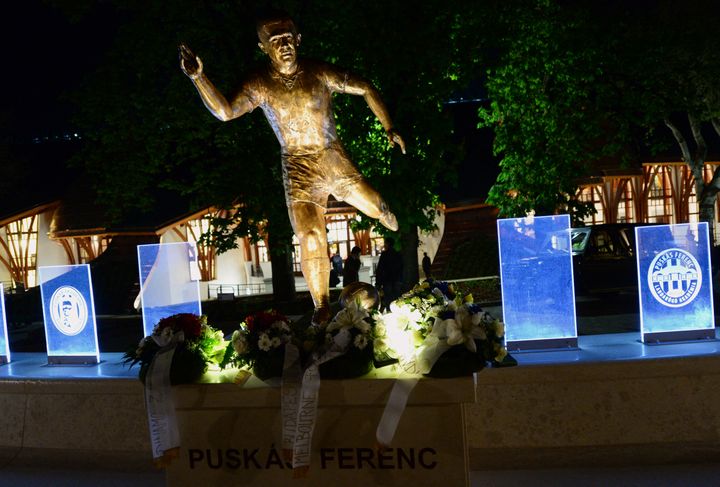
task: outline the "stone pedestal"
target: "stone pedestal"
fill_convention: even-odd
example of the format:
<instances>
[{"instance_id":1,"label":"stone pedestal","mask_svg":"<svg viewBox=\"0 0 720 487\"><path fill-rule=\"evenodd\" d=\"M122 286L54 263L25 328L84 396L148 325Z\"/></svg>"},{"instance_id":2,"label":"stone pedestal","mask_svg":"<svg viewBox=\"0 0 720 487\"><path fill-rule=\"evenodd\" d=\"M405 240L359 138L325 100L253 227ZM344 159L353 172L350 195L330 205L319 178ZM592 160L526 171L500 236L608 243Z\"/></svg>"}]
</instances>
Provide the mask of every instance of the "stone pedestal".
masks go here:
<instances>
[{"instance_id":1,"label":"stone pedestal","mask_svg":"<svg viewBox=\"0 0 720 487\"><path fill-rule=\"evenodd\" d=\"M380 453L375 450L375 432L394 381L387 379L327 380L321 384L317 421L313 435L312 462L307 478L293 480L293 469L282 459L281 438L280 392L278 388L242 388L229 384L192 385L174 388L182 444L180 456L167 471L168 486L231 485L284 486L289 485L392 485L457 486L468 485L467 449L462 404L474 402L474 384L472 378L441 380L421 380L412 393L390 449Z\"/></svg>"}]
</instances>

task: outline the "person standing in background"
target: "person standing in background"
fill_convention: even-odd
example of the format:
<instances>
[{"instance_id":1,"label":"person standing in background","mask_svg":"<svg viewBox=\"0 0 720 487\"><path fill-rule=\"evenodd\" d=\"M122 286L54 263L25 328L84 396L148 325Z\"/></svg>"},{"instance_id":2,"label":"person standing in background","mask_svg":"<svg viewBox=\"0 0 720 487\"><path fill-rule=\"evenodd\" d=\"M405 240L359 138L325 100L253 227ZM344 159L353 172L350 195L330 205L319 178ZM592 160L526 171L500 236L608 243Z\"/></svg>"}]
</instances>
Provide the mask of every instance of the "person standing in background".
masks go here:
<instances>
[{"instance_id":1,"label":"person standing in background","mask_svg":"<svg viewBox=\"0 0 720 487\"><path fill-rule=\"evenodd\" d=\"M331 263L332 267L337 273L339 275L341 275L343 271L343 261L341 256L339 253L339 249L336 249L336 252L332 255L331 259Z\"/></svg>"},{"instance_id":2,"label":"person standing in background","mask_svg":"<svg viewBox=\"0 0 720 487\"><path fill-rule=\"evenodd\" d=\"M354 246L345 262L343 270L343 287L347 286L352 283L359 281L359 270L361 266L361 259L360 261L361 250L358 246Z\"/></svg>"},{"instance_id":3,"label":"person standing in background","mask_svg":"<svg viewBox=\"0 0 720 487\"><path fill-rule=\"evenodd\" d=\"M403 269L402 255L394 248L394 239L387 237L384 240L384 249L381 253L376 270L376 286L382 293L382 298L380 312L389 309L390 303L399 297L401 293Z\"/></svg>"},{"instance_id":4,"label":"person standing in background","mask_svg":"<svg viewBox=\"0 0 720 487\"><path fill-rule=\"evenodd\" d=\"M422 266L423 272L426 279L429 279L431 274L431 261L426 251L423 253Z\"/></svg>"}]
</instances>

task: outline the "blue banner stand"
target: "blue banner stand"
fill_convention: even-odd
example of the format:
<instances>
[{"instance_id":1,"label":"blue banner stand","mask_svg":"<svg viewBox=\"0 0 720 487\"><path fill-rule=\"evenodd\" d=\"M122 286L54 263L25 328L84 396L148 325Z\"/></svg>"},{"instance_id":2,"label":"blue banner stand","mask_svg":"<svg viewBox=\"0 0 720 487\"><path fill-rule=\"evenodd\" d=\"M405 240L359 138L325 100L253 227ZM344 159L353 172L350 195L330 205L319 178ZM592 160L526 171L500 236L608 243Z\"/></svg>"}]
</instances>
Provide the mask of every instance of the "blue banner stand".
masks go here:
<instances>
[{"instance_id":1,"label":"blue banner stand","mask_svg":"<svg viewBox=\"0 0 720 487\"><path fill-rule=\"evenodd\" d=\"M647 345L666 343L715 339L715 332L709 234L707 222L640 227L636 228L638 283L640 306L641 341Z\"/></svg>"},{"instance_id":2,"label":"blue banner stand","mask_svg":"<svg viewBox=\"0 0 720 487\"><path fill-rule=\"evenodd\" d=\"M9 337L7 327L4 293L4 288L1 282L0 284L0 315L2 322L2 326L0 329L0 365L10 363L11 359L9 345Z\"/></svg>"},{"instance_id":3,"label":"blue banner stand","mask_svg":"<svg viewBox=\"0 0 720 487\"><path fill-rule=\"evenodd\" d=\"M140 283L141 288L140 292L143 320L143 328L145 337L151 335L156 324L163 318L180 313L202 314L201 305L199 283L200 278L197 249L194 242L180 242L143 245L137 246Z\"/></svg>"},{"instance_id":4,"label":"blue banner stand","mask_svg":"<svg viewBox=\"0 0 720 487\"><path fill-rule=\"evenodd\" d=\"M499 219L497 223L503 311L503 319L505 326L506 346L509 351L535 351L545 349L578 350L572 262L572 251L570 231L570 220L568 215L549 216L506 219Z\"/></svg>"},{"instance_id":5,"label":"blue banner stand","mask_svg":"<svg viewBox=\"0 0 720 487\"><path fill-rule=\"evenodd\" d=\"M38 268L42 301L48 359L48 365L95 365L99 363L99 351L90 268L86 263L81 265L51 266L42 266Z\"/></svg>"}]
</instances>

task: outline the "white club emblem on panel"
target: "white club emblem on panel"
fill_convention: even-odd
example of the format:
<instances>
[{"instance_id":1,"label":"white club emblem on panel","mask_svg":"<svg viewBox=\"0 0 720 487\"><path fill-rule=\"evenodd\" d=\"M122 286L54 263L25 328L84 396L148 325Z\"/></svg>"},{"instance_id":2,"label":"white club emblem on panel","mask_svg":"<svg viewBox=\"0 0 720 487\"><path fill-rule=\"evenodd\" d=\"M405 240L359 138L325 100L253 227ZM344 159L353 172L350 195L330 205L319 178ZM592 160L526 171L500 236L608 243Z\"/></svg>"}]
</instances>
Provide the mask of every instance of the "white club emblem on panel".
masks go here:
<instances>
[{"instance_id":1,"label":"white club emblem on panel","mask_svg":"<svg viewBox=\"0 0 720 487\"><path fill-rule=\"evenodd\" d=\"M79 334L86 326L88 319L88 307L86 302L82 295L78 290L71 286L62 286L55 291L52 296L50 302L50 312L52 322L56 329L65 335L70 336Z\"/></svg>"},{"instance_id":2,"label":"white club emblem on panel","mask_svg":"<svg viewBox=\"0 0 720 487\"><path fill-rule=\"evenodd\" d=\"M700 290L702 283L702 275L698 262L692 254L681 249L673 248L662 251L654 257L648 270L648 286L654 299L666 306L676 308L684 306L693 301Z\"/></svg>"}]
</instances>

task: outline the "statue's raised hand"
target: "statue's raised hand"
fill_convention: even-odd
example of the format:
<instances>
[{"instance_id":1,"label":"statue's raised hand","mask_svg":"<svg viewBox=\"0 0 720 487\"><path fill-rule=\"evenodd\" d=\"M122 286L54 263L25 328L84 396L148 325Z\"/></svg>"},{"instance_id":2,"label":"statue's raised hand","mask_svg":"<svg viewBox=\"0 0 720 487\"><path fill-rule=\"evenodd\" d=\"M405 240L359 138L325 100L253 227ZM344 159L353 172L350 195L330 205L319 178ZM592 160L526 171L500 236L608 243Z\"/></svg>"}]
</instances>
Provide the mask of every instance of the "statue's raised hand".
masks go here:
<instances>
[{"instance_id":1,"label":"statue's raised hand","mask_svg":"<svg viewBox=\"0 0 720 487\"><path fill-rule=\"evenodd\" d=\"M186 75L192 79L196 79L202 75L203 71L203 64L199 57L197 57L183 42L179 46L179 52L181 68Z\"/></svg>"},{"instance_id":2,"label":"statue's raised hand","mask_svg":"<svg viewBox=\"0 0 720 487\"><path fill-rule=\"evenodd\" d=\"M399 133L394 129L389 129L386 134L392 148L397 142L403 154L407 153L406 152L405 143Z\"/></svg>"}]
</instances>

